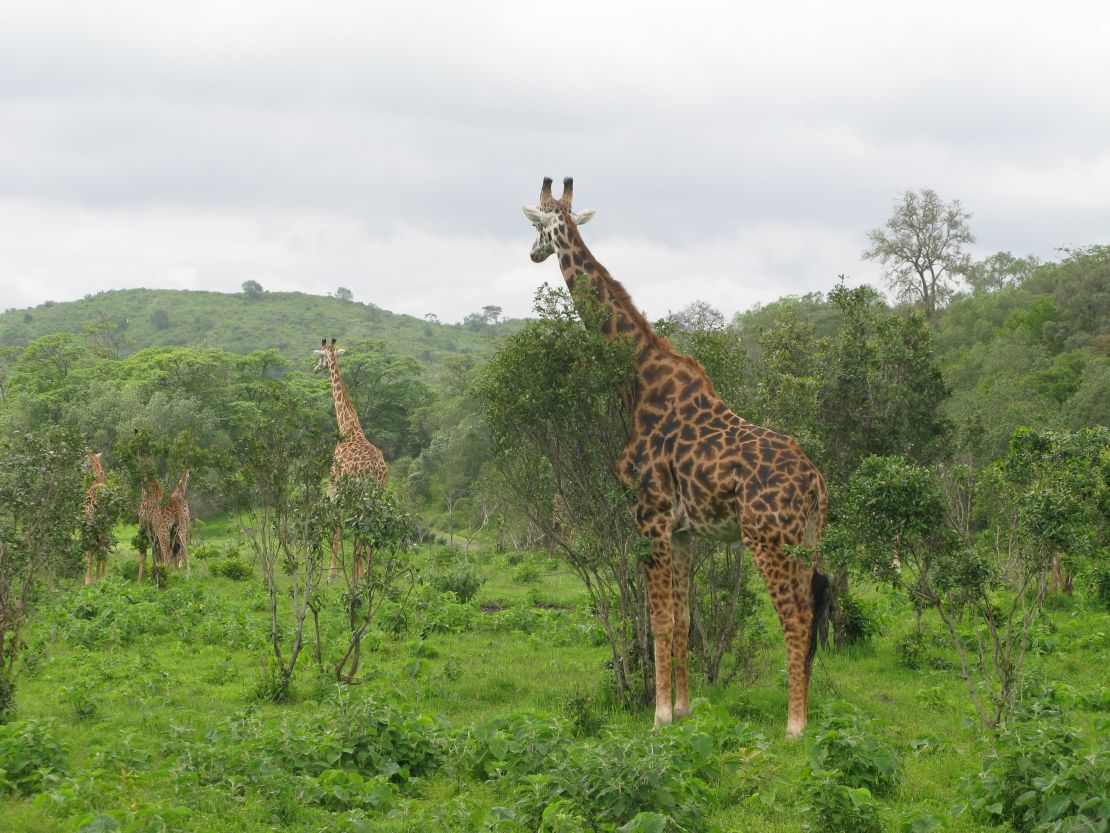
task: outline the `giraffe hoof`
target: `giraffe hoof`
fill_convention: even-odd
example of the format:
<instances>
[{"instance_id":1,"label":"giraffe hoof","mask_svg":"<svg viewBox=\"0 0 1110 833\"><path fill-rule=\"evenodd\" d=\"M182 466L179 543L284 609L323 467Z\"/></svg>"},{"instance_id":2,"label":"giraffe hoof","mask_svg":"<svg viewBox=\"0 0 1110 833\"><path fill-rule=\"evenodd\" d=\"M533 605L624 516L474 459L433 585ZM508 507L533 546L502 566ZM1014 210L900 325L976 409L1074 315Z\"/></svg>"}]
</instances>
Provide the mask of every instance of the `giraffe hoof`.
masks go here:
<instances>
[{"instance_id":1,"label":"giraffe hoof","mask_svg":"<svg viewBox=\"0 0 1110 833\"><path fill-rule=\"evenodd\" d=\"M653 726L654 729L658 729L664 726L670 725L672 722L672 713L656 713Z\"/></svg>"}]
</instances>

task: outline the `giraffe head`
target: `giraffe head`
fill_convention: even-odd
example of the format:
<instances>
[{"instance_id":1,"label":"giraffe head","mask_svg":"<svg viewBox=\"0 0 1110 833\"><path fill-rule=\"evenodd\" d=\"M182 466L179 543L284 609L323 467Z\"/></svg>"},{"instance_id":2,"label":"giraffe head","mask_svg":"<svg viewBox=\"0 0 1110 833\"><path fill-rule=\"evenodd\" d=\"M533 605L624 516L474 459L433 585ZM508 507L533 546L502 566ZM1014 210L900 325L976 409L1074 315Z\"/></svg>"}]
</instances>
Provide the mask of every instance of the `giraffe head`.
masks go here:
<instances>
[{"instance_id":1,"label":"giraffe head","mask_svg":"<svg viewBox=\"0 0 1110 833\"><path fill-rule=\"evenodd\" d=\"M329 346L326 338L321 340L321 348L313 351L317 358L312 372L318 372L326 368L329 372L337 366L336 357L344 354L346 351L342 349L337 349L335 345L336 339L333 337Z\"/></svg>"},{"instance_id":2,"label":"giraffe head","mask_svg":"<svg viewBox=\"0 0 1110 833\"><path fill-rule=\"evenodd\" d=\"M588 209L577 213L572 210L573 179L569 177L565 178L563 184L563 192L559 200L554 199L551 192L552 179L548 177L543 180L539 204L522 206L525 215L538 231L538 236L531 250L531 259L539 264L556 251L556 240L558 236L566 237L561 233L567 222L576 227L589 221L596 213L594 209Z\"/></svg>"}]
</instances>

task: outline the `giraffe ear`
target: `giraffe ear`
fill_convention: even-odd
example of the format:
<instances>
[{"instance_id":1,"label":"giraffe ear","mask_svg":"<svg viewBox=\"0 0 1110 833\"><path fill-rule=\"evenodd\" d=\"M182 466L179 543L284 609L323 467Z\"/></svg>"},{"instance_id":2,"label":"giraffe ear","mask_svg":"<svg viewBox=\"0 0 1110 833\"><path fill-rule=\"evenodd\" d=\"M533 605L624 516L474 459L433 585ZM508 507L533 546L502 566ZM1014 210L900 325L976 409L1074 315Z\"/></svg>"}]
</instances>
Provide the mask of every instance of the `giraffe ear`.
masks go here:
<instances>
[{"instance_id":1,"label":"giraffe ear","mask_svg":"<svg viewBox=\"0 0 1110 833\"><path fill-rule=\"evenodd\" d=\"M596 213L596 209L587 209L576 213L572 213L572 219L577 227L586 223L594 217Z\"/></svg>"},{"instance_id":2,"label":"giraffe ear","mask_svg":"<svg viewBox=\"0 0 1110 833\"><path fill-rule=\"evenodd\" d=\"M326 354L326 351L319 349L315 349L311 352L315 355L321 356Z\"/></svg>"},{"instance_id":3,"label":"giraffe ear","mask_svg":"<svg viewBox=\"0 0 1110 833\"><path fill-rule=\"evenodd\" d=\"M339 356L345 355L347 351L343 348L339 348L336 352L336 355Z\"/></svg>"},{"instance_id":4,"label":"giraffe ear","mask_svg":"<svg viewBox=\"0 0 1110 833\"><path fill-rule=\"evenodd\" d=\"M522 209L526 217L534 224L542 226L549 225L554 215L553 212L544 211L535 206L529 205L523 205Z\"/></svg>"}]
</instances>

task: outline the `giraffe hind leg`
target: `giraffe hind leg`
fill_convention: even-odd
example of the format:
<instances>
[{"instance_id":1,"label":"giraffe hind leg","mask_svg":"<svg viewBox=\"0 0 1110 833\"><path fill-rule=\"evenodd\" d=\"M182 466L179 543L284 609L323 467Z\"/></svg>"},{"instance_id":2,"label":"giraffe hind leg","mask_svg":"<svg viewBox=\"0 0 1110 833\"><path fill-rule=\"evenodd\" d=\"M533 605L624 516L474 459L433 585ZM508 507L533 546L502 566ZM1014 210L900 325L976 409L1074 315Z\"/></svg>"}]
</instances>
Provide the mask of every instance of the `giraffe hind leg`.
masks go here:
<instances>
[{"instance_id":1,"label":"giraffe hind leg","mask_svg":"<svg viewBox=\"0 0 1110 833\"><path fill-rule=\"evenodd\" d=\"M784 548L745 536L745 543L750 549L767 586L782 628L786 645L788 680L788 710L787 737L798 738L806 725L807 717L811 653L810 646L815 634L810 571L786 552Z\"/></svg>"},{"instance_id":2,"label":"giraffe hind leg","mask_svg":"<svg viewBox=\"0 0 1110 833\"><path fill-rule=\"evenodd\" d=\"M672 591L674 628L672 638L672 645L674 661L675 703L673 715L675 719L687 717L691 712L688 678L688 656L690 617L690 582L692 542L688 534L673 534L671 541Z\"/></svg>"}]
</instances>

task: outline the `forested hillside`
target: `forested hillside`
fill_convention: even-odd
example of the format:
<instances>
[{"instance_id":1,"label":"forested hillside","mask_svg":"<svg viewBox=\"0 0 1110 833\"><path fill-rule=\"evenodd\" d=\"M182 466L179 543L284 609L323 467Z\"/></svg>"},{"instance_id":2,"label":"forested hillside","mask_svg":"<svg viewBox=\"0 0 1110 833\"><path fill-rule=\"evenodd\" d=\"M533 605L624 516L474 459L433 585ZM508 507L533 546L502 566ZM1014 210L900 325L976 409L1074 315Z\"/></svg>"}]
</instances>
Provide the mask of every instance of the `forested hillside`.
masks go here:
<instances>
[{"instance_id":1,"label":"forested hillside","mask_svg":"<svg viewBox=\"0 0 1110 833\"><path fill-rule=\"evenodd\" d=\"M42 335L61 332L88 336L109 355L125 356L151 346L207 346L238 354L273 349L292 361L304 357L306 348L322 337L376 339L387 343L391 351L416 358L437 372L447 356L488 351L491 335L506 325L496 326L500 310L493 306L470 314L463 325L447 325L386 311L371 303L293 292L267 292L259 290L235 294L195 291L135 289L100 292L75 302L43 304L31 309L12 309L0 314L0 347L23 347Z\"/></svg>"},{"instance_id":2,"label":"forested hillside","mask_svg":"<svg viewBox=\"0 0 1110 833\"><path fill-rule=\"evenodd\" d=\"M1110 579L1110 247L1090 248L1049 264L999 255L968 267L968 286L932 286L931 303L891 303L875 288L831 280L827 292L777 301L733 318L693 299L654 328L704 365L717 396L745 419L793 435L826 478L830 499L820 565L829 575L833 610L810 681L810 725L801 744L782 737L787 695L782 627L750 553L707 537L691 548L689 672L695 706L689 719L651 731L655 657L642 563L648 549L612 463L627 442L634 351L596 326L609 312L588 294L541 290L533 319L498 323L495 306L450 327L335 298L257 292L240 295L134 290L3 314L0 327L0 829L47 831L363 830L516 833L815 829L838 833L1105 830L1110 753L1105 731ZM338 432L334 392L388 462L388 483L342 477L327 489ZM342 389L312 367L323 337L336 337ZM809 568L813 550L792 547L784 553ZM718 431L697 447L712 455Z\"/></svg>"}]
</instances>

